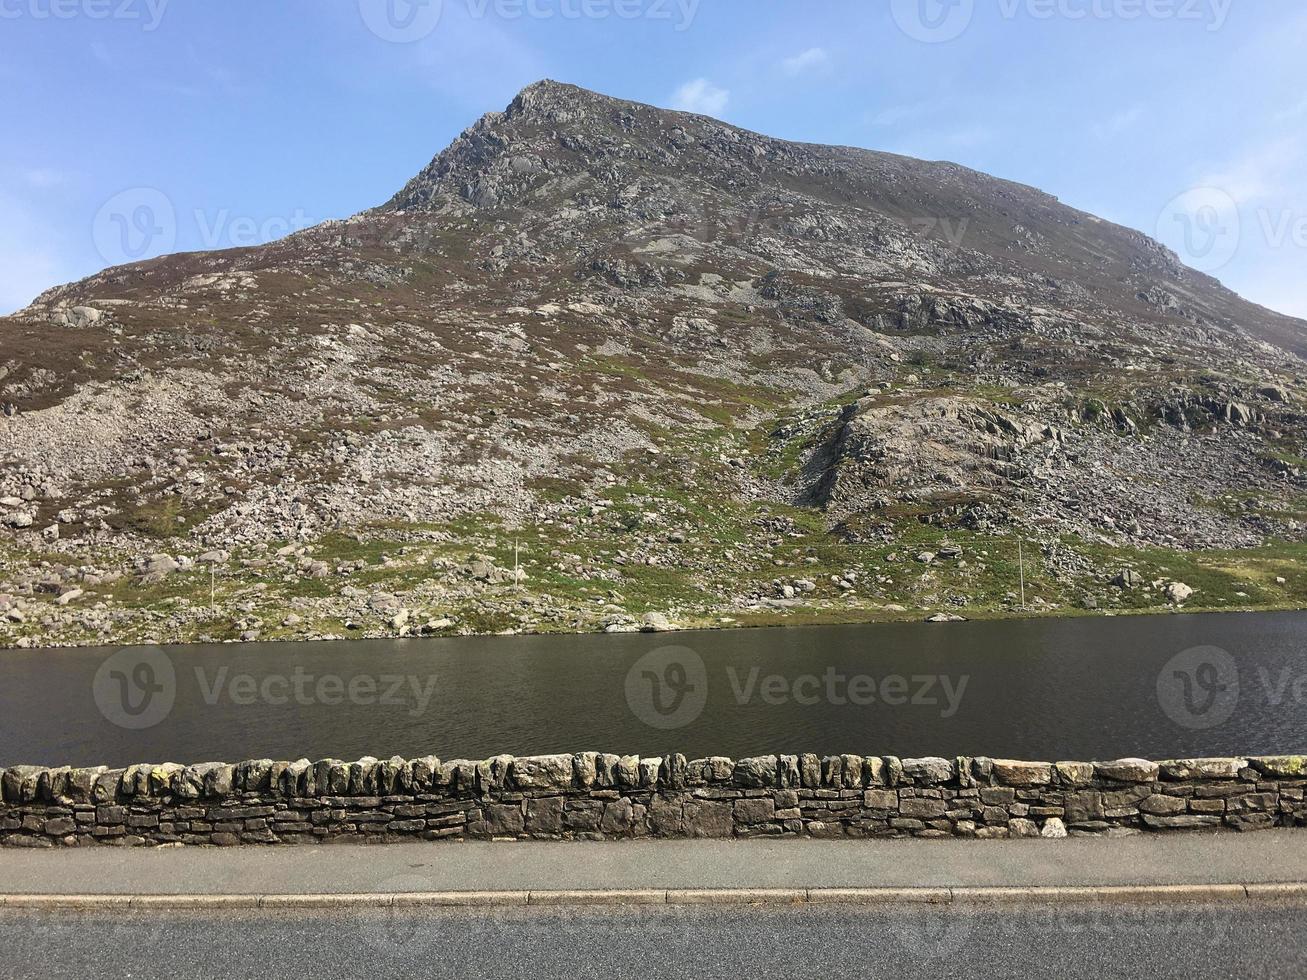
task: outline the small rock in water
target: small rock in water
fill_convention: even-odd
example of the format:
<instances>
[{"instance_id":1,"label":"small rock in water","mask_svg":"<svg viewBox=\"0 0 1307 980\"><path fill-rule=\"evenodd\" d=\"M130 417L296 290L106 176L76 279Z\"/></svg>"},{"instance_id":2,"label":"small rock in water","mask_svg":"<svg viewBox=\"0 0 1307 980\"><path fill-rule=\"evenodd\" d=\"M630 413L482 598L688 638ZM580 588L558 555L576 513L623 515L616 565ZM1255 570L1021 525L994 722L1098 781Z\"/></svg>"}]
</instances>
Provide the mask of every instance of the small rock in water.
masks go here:
<instances>
[{"instance_id":1,"label":"small rock in water","mask_svg":"<svg viewBox=\"0 0 1307 980\"><path fill-rule=\"evenodd\" d=\"M674 630L673 626L665 614L658 612L648 612L642 618L641 632L662 632Z\"/></svg>"}]
</instances>

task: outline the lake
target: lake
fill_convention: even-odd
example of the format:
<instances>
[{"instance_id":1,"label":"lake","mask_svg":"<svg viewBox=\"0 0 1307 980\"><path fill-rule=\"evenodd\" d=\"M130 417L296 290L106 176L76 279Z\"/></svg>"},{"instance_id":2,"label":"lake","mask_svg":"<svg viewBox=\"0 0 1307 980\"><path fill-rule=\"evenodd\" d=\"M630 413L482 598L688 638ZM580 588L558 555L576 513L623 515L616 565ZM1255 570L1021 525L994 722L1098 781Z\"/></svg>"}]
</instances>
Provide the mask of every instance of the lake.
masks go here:
<instances>
[{"instance_id":1,"label":"lake","mask_svg":"<svg viewBox=\"0 0 1307 980\"><path fill-rule=\"evenodd\" d=\"M867 625L627 635L478 637L292 644L244 644L0 652L0 764L122 765L141 762L433 755L448 759L593 750L625 753L747 756L775 752L990 756L1050 760L1307 752L1307 613L1259 613Z\"/></svg>"}]
</instances>

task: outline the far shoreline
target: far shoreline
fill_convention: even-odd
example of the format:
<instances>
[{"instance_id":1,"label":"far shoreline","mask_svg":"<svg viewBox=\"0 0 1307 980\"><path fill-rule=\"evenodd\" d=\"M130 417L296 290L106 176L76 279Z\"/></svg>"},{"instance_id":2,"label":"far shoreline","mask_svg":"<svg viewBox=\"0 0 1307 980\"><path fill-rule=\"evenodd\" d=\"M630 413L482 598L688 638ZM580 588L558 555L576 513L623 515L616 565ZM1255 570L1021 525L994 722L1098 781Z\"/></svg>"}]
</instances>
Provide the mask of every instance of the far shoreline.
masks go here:
<instances>
[{"instance_id":1,"label":"far shoreline","mask_svg":"<svg viewBox=\"0 0 1307 980\"><path fill-rule=\"evenodd\" d=\"M965 626L971 623L1013 623L1145 618L1242 616L1307 613L1307 606L1285 604L1268 606L1098 610L1059 610L1042 613L1027 611L1015 614L991 611L983 611L951 622L931 622L922 615L927 610L915 611L912 615L893 613L883 618L821 618L816 616L794 622L750 622L739 619L725 624L698 624L655 630L604 631L528 630L501 632L476 632L402 636L390 635L357 635L299 639L271 638L250 641L234 640L180 640L155 643L125 642L114 644L60 644L35 647L0 646L0 655L53 653L63 651L102 651L143 648L171 648L336 646L369 643L421 643L441 641L560 637L608 637L621 638L662 636L669 638L730 632L804 630L832 627L916 626L941 628Z\"/></svg>"}]
</instances>

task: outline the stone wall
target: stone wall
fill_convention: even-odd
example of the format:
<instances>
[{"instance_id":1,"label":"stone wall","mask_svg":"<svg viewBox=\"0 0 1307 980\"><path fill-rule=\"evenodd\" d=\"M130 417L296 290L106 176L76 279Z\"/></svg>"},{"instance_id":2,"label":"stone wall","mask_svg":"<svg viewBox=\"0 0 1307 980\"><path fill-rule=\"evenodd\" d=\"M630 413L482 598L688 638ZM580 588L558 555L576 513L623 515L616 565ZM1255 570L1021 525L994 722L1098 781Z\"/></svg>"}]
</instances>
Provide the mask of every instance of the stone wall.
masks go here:
<instances>
[{"instance_id":1,"label":"stone wall","mask_svg":"<svg viewBox=\"0 0 1307 980\"><path fill-rule=\"evenodd\" d=\"M688 760L679 754L658 758L582 753L528 758L499 757L482 761L423 759L298 762L249 761L236 764L134 766L123 770L11 767L0 778L0 843L13 846L310 843L342 839L407 840L525 838L617 839L641 837L1054 837L1194 829L1248 830L1307 825L1307 756L1237 759L1038 763L1007 760L794 755Z\"/></svg>"}]
</instances>

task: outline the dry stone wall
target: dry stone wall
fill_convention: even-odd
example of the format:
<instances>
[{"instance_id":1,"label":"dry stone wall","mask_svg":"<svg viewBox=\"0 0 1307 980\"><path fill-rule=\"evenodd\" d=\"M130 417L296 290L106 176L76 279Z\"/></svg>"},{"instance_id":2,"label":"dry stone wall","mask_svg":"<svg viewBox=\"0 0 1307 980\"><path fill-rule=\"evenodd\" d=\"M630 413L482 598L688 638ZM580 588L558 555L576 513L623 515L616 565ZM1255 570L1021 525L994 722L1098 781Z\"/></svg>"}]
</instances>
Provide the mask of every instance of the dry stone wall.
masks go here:
<instances>
[{"instance_id":1,"label":"dry stone wall","mask_svg":"<svg viewBox=\"0 0 1307 980\"><path fill-rule=\"evenodd\" d=\"M1055 837L1201 829L1251 830L1307 825L1307 756L1202 759L1156 762L1134 759L1094 763L860 756L772 755L746 759L624 756L589 752L526 758L500 756L488 760L390 759L142 765L122 769L10 767L0 776L0 843L11 846L313 843L344 839L596 839L785 836L819 838L874 837Z\"/></svg>"}]
</instances>

